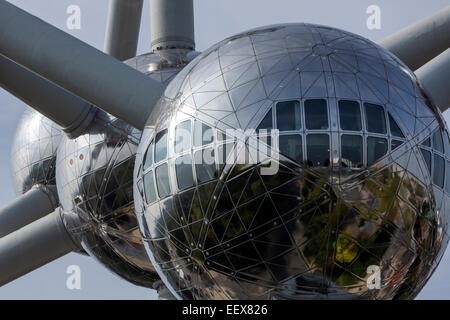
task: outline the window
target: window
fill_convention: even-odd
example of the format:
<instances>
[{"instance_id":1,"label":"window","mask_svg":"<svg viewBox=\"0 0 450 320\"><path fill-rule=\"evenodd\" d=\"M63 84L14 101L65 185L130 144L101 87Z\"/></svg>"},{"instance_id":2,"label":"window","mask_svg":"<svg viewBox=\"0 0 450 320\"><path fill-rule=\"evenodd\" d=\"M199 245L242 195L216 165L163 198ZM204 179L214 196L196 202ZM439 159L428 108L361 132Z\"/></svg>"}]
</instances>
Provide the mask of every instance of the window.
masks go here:
<instances>
[{"instance_id":1,"label":"window","mask_svg":"<svg viewBox=\"0 0 450 320\"><path fill-rule=\"evenodd\" d=\"M262 130L266 130L268 135L273 128L272 121L272 109L269 110L269 111L261 122L257 129L258 133L262 131Z\"/></svg>"},{"instance_id":2,"label":"window","mask_svg":"<svg viewBox=\"0 0 450 320\"><path fill-rule=\"evenodd\" d=\"M387 153L388 149L388 143L386 139L382 138L372 137L368 137L367 140L367 161L368 165L370 165L375 162L381 158Z\"/></svg>"},{"instance_id":3,"label":"window","mask_svg":"<svg viewBox=\"0 0 450 320\"><path fill-rule=\"evenodd\" d=\"M450 193L450 162L447 162L446 175L446 191L449 195Z\"/></svg>"},{"instance_id":4,"label":"window","mask_svg":"<svg viewBox=\"0 0 450 320\"><path fill-rule=\"evenodd\" d=\"M392 139L394 140L391 140L391 151L395 150L397 148L402 144L403 144L403 141L396 140Z\"/></svg>"},{"instance_id":5,"label":"window","mask_svg":"<svg viewBox=\"0 0 450 320\"><path fill-rule=\"evenodd\" d=\"M164 198L171 194L171 190L169 181L168 170L168 165L169 164L165 163L156 168L155 172L155 176L158 192L158 194L160 198Z\"/></svg>"},{"instance_id":6,"label":"window","mask_svg":"<svg viewBox=\"0 0 450 320\"><path fill-rule=\"evenodd\" d=\"M432 138L433 142L433 146L434 150L438 151L439 152L444 153L444 149L443 144L442 135L440 130L438 130L433 134Z\"/></svg>"},{"instance_id":7,"label":"window","mask_svg":"<svg viewBox=\"0 0 450 320\"><path fill-rule=\"evenodd\" d=\"M330 162L329 157L330 159L330 151L329 136L326 134L311 134L307 136L307 161L309 166L318 167L329 166Z\"/></svg>"},{"instance_id":8,"label":"window","mask_svg":"<svg viewBox=\"0 0 450 320\"><path fill-rule=\"evenodd\" d=\"M198 183L206 182L215 178L216 170L215 166L214 153L214 149L210 148L205 148L207 149L201 150L196 152L194 156L195 166L197 177Z\"/></svg>"},{"instance_id":9,"label":"window","mask_svg":"<svg viewBox=\"0 0 450 320\"><path fill-rule=\"evenodd\" d=\"M390 128L391 135L396 137L403 138L404 138L404 136L401 130L398 125L389 113L388 113Z\"/></svg>"},{"instance_id":10,"label":"window","mask_svg":"<svg viewBox=\"0 0 450 320\"><path fill-rule=\"evenodd\" d=\"M175 165L178 187L181 190L188 188L194 185L194 181L192 169L192 159L191 155L185 155L176 159Z\"/></svg>"},{"instance_id":11,"label":"window","mask_svg":"<svg viewBox=\"0 0 450 320\"><path fill-rule=\"evenodd\" d=\"M154 182L153 174L150 170L150 172L145 175L144 175L143 179L144 183L144 191L145 195L146 203L149 204L156 201L156 196Z\"/></svg>"},{"instance_id":12,"label":"window","mask_svg":"<svg viewBox=\"0 0 450 320\"><path fill-rule=\"evenodd\" d=\"M339 105L340 125L342 130L356 131L360 131L362 130L360 106L358 102L354 101L344 100L339 101Z\"/></svg>"},{"instance_id":13,"label":"window","mask_svg":"<svg viewBox=\"0 0 450 320\"><path fill-rule=\"evenodd\" d=\"M438 186L442 188L444 187L445 167L445 163L444 159L440 156L436 154L434 154L434 162L433 171L434 169L433 176L433 183Z\"/></svg>"},{"instance_id":14,"label":"window","mask_svg":"<svg viewBox=\"0 0 450 320\"><path fill-rule=\"evenodd\" d=\"M150 167L153 163L153 142L151 142L145 154L144 158L144 162L143 169L144 171Z\"/></svg>"},{"instance_id":15,"label":"window","mask_svg":"<svg viewBox=\"0 0 450 320\"><path fill-rule=\"evenodd\" d=\"M326 100L322 99L313 99L311 100L306 100L304 104L305 104L305 116L306 128L310 130L319 130L328 129L328 117L327 104Z\"/></svg>"},{"instance_id":16,"label":"window","mask_svg":"<svg viewBox=\"0 0 450 320\"><path fill-rule=\"evenodd\" d=\"M427 147L431 147L431 140L432 139L428 138L422 142L422 145Z\"/></svg>"},{"instance_id":17,"label":"window","mask_svg":"<svg viewBox=\"0 0 450 320\"><path fill-rule=\"evenodd\" d=\"M346 167L354 168L358 168L362 166L363 162L363 141L361 136L353 135L342 135L341 140L341 151L342 165Z\"/></svg>"},{"instance_id":18,"label":"window","mask_svg":"<svg viewBox=\"0 0 450 320\"><path fill-rule=\"evenodd\" d=\"M386 122L384 110L382 106L377 105L369 103L364 103L366 116L367 131L372 133L387 134L386 126Z\"/></svg>"},{"instance_id":19,"label":"window","mask_svg":"<svg viewBox=\"0 0 450 320\"><path fill-rule=\"evenodd\" d=\"M303 161L302 146L302 136L300 135L284 135L279 137L279 147L280 153L281 153L290 158L294 160L298 163L302 163Z\"/></svg>"},{"instance_id":20,"label":"window","mask_svg":"<svg viewBox=\"0 0 450 320\"><path fill-rule=\"evenodd\" d=\"M160 132L156 135L155 142L155 161L156 163L167 158L167 129Z\"/></svg>"},{"instance_id":21,"label":"window","mask_svg":"<svg viewBox=\"0 0 450 320\"><path fill-rule=\"evenodd\" d=\"M431 174L431 152L423 149L421 147L421 151L423 156L428 169L430 176Z\"/></svg>"},{"instance_id":22,"label":"window","mask_svg":"<svg viewBox=\"0 0 450 320\"><path fill-rule=\"evenodd\" d=\"M196 120L194 126L194 146L199 146L206 145L213 142L213 131L211 127L200 122Z\"/></svg>"},{"instance_id":23,"label":"window","mask_svg":"<svg viewBox=\"0 0 450 320\"><path fill-rule=\"evenodd\" d=\"M298 101L287 101L285 102L281 102L277 103L276 107L277 123L277 129L280 131L292 131L301 129L300 105Z\"/></svg>"},{"instance_id":24,"label":"window","mask_svg":"<svg viewBox=\"0 0 450 320\"><path fill-rule=\"evenodd\" d=\"M192 121L189 120L182 122L176 126L175 131L175 152L178 153L186 151L190 149L191 145L191 122Z\"/></svg>"}]
</instances>

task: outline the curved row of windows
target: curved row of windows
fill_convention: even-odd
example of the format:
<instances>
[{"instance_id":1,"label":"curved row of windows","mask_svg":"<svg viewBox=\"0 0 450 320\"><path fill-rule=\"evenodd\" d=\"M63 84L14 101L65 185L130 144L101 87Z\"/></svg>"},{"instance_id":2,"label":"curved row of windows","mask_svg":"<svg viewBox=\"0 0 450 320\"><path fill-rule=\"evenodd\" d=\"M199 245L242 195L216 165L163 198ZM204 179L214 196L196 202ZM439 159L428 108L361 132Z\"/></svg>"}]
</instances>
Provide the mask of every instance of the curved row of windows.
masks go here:
<instances>
[{"instance_id":1,"label":"curved row of windows","mask_svg":"<svg viewBox=\"0 0 450 320\"><path fill-rule=\"evenodd\" d=\"M144 155L143 168L144 177L140 182L145 194L146 202L151 203L172 193L169 171L174 171L174 187L181 191L216 178L225 163L230 151L234 149L236 139L230 139L226 134L214 129L198 120L186 120L177 124L174 130L173 149L175 154L171 167L168 161L169 135L168 128L158 132ZM266 115L257 128L260 136L268 135L272 129L278 129L278 151L299 164L315 167L330 167L331 145L328 104L326 99L310 99L302 102L295 100L278 102ZM362 168L365 164L370 165L405 142L405 136L393 117L380 105L349 100L339 100L338 107L340 160L341 166L351 168ZM441 132L437 130L432 139L428 139L422 144L421 149L434 183L443 189L445 173L444 146ZM447 170L447 192L450 192L450 170ZM266 143L271 146L271 140L269 136Z\"/></svg>"}]
</instances>

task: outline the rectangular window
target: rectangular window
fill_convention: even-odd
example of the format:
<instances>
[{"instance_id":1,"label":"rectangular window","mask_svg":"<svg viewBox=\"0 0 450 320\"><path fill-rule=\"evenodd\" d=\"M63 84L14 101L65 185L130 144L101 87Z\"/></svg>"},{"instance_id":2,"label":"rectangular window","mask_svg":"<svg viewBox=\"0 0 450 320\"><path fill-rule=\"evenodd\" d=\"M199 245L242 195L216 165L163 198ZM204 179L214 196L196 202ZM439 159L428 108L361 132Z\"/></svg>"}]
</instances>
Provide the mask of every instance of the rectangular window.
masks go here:
<instances>
[{"instance_id":1,"label":"rectangular window","mask_svg":"<svg viewBox=\"0 0 450 320\"><path fill-rule=\"evenodd\" d=\"M444 186L445 168L445 163L444 159L440 156L436 154L434 154L434 164L433 171L434 169L433 176L433 183L441 188L445 187Z\"/></svg>"},{"instance_id":2,"label":"rectangular window","mask_svg":"<svg viewBox=\"0 0 450 320\"><path fill-rule=\"evenodd\" d=\"M175 151L176 153L180 153L189 150L191 146L191 122L192 121L189 120L182 122L176 126L175 131Z\"/></svg>"},{"instance_id":3,"label":"rectangular window","mask_svg":"<svg viewBox=\"0 0 450 320\"><path fill-rule=\"evenodd\" d=\"M196 120L194 124L194 146L197 146L195 147L206 145L213 142L214 135L211 127L201 122Z\"/></svg>"},{"instance_id":4,"label":"rectangular window","mask_svg":"<svg viewBox=\"0 0 450 320\"><path fill-rule=\"evenodd\" d=\"M433 142L433 149L434 149L439 152L444 153L444 150L442 136L441 132L439 129L433 134L432 138Z\"/></svg>"},{"instance_id":5,"label":"rectangular window","mask_svg":"<svg viewBox=\"0 0 450 320\"><path fill-rule=\"evenodd\" d=\"M340 125L342 130L355 131L360 131L362 130L360 106L358 102L354 101L344 100L339 101L339 105Z\"/></svg>"},{"instance_id":6,"label":"rectangular window","mask_svg":"<svg viewBox=\"0 0 450 320\"><path fill-rule=\"evenodd\" d=\"M384 110L382 106L369 103L364 103L366 118L367 131L372 133L387 134L386 126L386 122Z\"/></svg>"},{"instance_id":7,"label":"rectangular window","mask_svg":"<svg viewBox=\"0 0 450 320\"><path fill-rule=\"evenodd\" d=\"M181 190L188 188L194 185L194 181L192 169L192 158L190 154L179 157L179 158L176 159L175 168L176 168L176 172L178 187Z\"/></svg>"},{"instance_id":8,"label":"rectangular window","mask_svg":"<svg viewBox=\"0 0 450 320\"><path fill-rule=\"evenodd\" d=\"M381 158L387 153L388 149L388 142L386 139L382 138L372 137L368 137L367 140L367 161L368 165L370 165L375 162Z\"/></svg>"},{"instance_id":9,"label":"rectangular window","mask_svg":"<svg viewBox=\"0 0 450 320\"><path fill-rule=\"evenodd\" d=\"M155 154L154 158L156 163L163 160L167 158L167 129L165 129L157 134L155 140Z\"/></svg>"},{"instance_id":10,"label":"rectangular window","mask_svg":"<svg viewBox=\"0 0 450 320\"><path fill-rule=\"evenodd\" d=\"M330 149L329 136L326 134L308 134L307 137L307 160L308 166L319 167L328 167L330 164Z\"/></svg>"},{"instance_id":11,"label":"rectangular window","mask_svg":"<svg viewBox=\"0 0 450 320\"><path fill-rule=\"evenodd\" d=\"M342 135L341 140L341 162L344 167L355 168L360 168L363 163L363 140L361 136L353 135Z\"/></svg>"},{"instance_id":12,"label":"rectangular window","mask_svg":"<svg viewBox=\"0 0 450 320\"><path fill-rule=\"evenodd\" d=\"M302 145L302 137L303 136L295 134L297 135L285 135L279 136L279 149L280 153L292 159L298 163L303 163Z\"/></svg>"},{"instance_id":13,"label":"rectangular window","mask_svg":"<svg viewBox=\"0 0 450 320\"><path fill-rule=\"evenodd\" d=\"M328 120L327 101L323 99L312 99L310 100L306 100L304 104L305 106L305 116L306 128L310 130L321 130L328 129Z\"/></svg>"},{"instance_id":14,"label":"rectangular window","mask_svg":"<svg viewBox=\"0 0 450 320\"><path fill-rule=\"evenodd\" d=\"M431 174L431 152L423 149L421 147L420 151L421 149L422 154L428 169L430 176Z\"/></svg>"},{"instance_id":15,"label":"rectangular window","mask_svg":"<svg viewBox=\"0 0 450 320\"><path fill-rule=\"evenodd\" d=\"M210 148L205 148L207 149L197 151L194 155L194 157L197 179L198 183L206 182L215 178L216 172L215 162L214 155L214 149Z\"/></svg>"},{"instance_id":16,"label":"rectangular window","mask_svg":"<svg viewBox=\"0 0 450 320\"><path fill-rule=\"evenodd\" d=\"M156 168L155 172L155 176L158 192L158 194L160 198L164 198L171 194L171 190L169 180L168 169L168 165L169 164L165 163Z\"/></svg>"},{"instance_id":17,"label":"rectangular window","mask_svg":"<svg viewBox=\"0 0 450 320\"><path fill-rule=\"evenodd\" d=\"M450 193L450 162L447 162L446 175L446 191L449 195Z\"/></svg>"},{"instance_id":18,"label":"rectangular window","mask_svg":"<svg viewBox=\"0 0 450 320\"><path fill-rule=\"evenodd\" d=\"M146 202L148 204L150 204L156 201L156 195L154 183L153 172L150 171L150 172L145 175L144 175L143 179L144 183L144 190Z\"/></svg>"},{"instance_id":19,"label":"rectangular window","mask_svg":"<svg viewBox=\"0 0 450 320\"><path fill-rule=\"evenodd\" d=\"M144 171L150 167L153 163L153 142L151 142L150 145L149 145L144 157L144 162L143 169Z\"/></svg>"},{"instance_id":20,"label":"rectangular window","mask_svg":"<svg viewBox=\"0 0 450 320\"><path fill-rule=\"evenodd\" d=\"M397 140L393 140L395 139L391 140L391 151L395 150L397 148L404 143L402 142L404 141Z\"/></svg>"},{"instance_id":21,"label":"rectangular window","mask_svg":"<svg viewBox=\"0 0 450 320\"><path fill-rule=\"evenodd\" d=\"M288 101L282 102L277 103L276 108L277 129L280 131L292 131L301 129L300 105L298 101Z\"/></svg>"}]
</instances>

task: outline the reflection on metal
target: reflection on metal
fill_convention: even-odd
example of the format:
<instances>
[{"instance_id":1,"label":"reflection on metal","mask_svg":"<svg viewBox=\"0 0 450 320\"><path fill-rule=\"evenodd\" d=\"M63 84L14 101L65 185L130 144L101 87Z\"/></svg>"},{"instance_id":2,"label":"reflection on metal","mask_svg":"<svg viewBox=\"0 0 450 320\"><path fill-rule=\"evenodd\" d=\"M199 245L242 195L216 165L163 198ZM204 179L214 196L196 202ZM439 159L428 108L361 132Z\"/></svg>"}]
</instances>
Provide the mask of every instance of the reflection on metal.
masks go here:
<instances>
[{"instance_id":1,"label":"reflection on metal","mask_svg":"<svg viewBox=\"0 0 450 320\"><path fill-rule=\"evenodd\" d=\"M41 114L28 107L24 112L18 124L12 146L11 155L11 167L17 196L23 194L32 188L32 186L39 184L44 185L56 185L55 175L56 157L56 152L61 140L64 135L59 126Z\"/></svg>"},{"instance_id":2,"label":"reflection on metal","mask_svg":"<svg viewBox=\"0 0 450 320\"><path fill-rule=\"evenodd\" d=\"M136 218L133 200L133 169L137 147L140 140L141 132L130 125L99 110L95 119L86 133L75 139L63 138L58 150L56 173L58 192L63 210L76 216L65 225L69 231L88 253L109 269L123 278L135 284L151 288L159 278L149 260L143 245ZM167 84L187 62L180 59L179 64L171 65L166 63L156 54L152 53L130 59L125 63L163 84Z\"/></svg>"},{"instance_id":3,"label":"reflection on metal","mask_svg":"<svg viewBox=\"0 0 450 320\"><path fill-rule=\"evenodd\" d=\"M418 146L435 132L442 132L443 140L428 147L433 156L450 160L450 148L447 129L438 110L422 92L414 75L403 63L378 45L354 34L331 28L307 24L289 24L256 29L227 39L205 51L170 82L163 97L147 122L136 157L134 192L136 212L147 253L161 278L177 299L308 299L317 298L340 299L408 299L416 296L436 268L448 243L447 226L449 221L450 197L440 186L433 184L434 164L429 171ZM278 162L279 170L275 175L262 175L260 168L268 165L267 160L251 165L236 163L239 155L249 151L251 144L246 144L224 165L219 165L220 148L226 143L234 144L233 136L223 141L222 134L228 129L276 128L276 102L293 100L301 107L300 122L292 133L301 137L303 152L299 159L275 149L269 162ZM215 171L208 181L198 178L205 166L191 165L194 187L179 190L175 167L178 156L191 155L209 148L215 150ZM185 120L200 121L214 130L214 140L202 146L191 146L177 154L175 150L175 127ZM363 137L364 153L362 165L351 167L348 159L342 159L341 137L343 133ZM329 124L305 126L305 100L326 98ZM341 129L339 107L340 100L356 101L361 111L361 127ZM307 164L308 151L318 147L310 136L315 133L329 138L328 161ZM167 157L159 139L153 158L145 159L147 150L159 132L168 128ZM380 290L369 290L370 265L380 267L381 285Z\"/></svg>"}]
</instances>

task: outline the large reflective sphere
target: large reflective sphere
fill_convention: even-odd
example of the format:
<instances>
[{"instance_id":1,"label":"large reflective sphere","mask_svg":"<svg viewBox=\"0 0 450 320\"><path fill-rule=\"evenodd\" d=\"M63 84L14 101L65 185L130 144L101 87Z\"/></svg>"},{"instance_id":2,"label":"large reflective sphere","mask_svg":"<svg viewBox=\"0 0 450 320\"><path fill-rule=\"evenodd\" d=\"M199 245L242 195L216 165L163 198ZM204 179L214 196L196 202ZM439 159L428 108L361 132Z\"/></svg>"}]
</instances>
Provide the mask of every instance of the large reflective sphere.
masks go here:
<instances>
[{"instance_id":1,"label":"large reflective sphere","mask_svg":"<svg viewBox=\"0 0 450 320\"><path fill-rule=\"evenodd\" d=\"M447 228L450 205L450 151L448 133L440 113L420 88L413 73L395 57L374 43L350 33L326 27L306 24L291 24L260 28L226 39L197 57L170 83L158 107L149 119L136 157L135 176L135 203L146 248L161 278L178 298L191 299L409 299L416 296L437 266L448 242ZM231 129L257 130L243 135ZM263 135L272 132L270 139Z\"/></svg>"},{"instance_id":2,"label":"large reflective sphere","mask_svg":"<svg viewBox=\"0 0 450 320\"><path fill-rule=\"evenodd\" d=\"M133 198L133 169L135 161L135 155L140 138L141 132L124 122L98 110L93 123L85 134L75 139L64 138L59 149L56 174L58 185L58 192L64 212L76 214L76 218L67 220L66 226L87 252L112 271L132 283L151 288L159 278L149 260L143 245L135 213ZM153 78L163 83L170 81L183 66L182 61L178 64L169 66L157 54L146 54L124 62Z\"/></svg>"},{"instance_id":3,"label":"large reflective sphere","mask_svg":"<svg viewBox=\"0 0 450 320\"><path fill-rule=\"evenodd\" d=\"M16 194L20 195L30 190L33 186L38 184L47 185L56 185L55 174L56 154L57 148L61 140L63 133L59 126L41 114L28 107L24 112L18 124L12 146L11 155L11 165Z\"/></svg>"}]
</instances>

